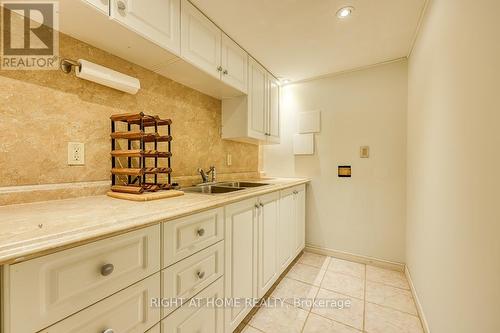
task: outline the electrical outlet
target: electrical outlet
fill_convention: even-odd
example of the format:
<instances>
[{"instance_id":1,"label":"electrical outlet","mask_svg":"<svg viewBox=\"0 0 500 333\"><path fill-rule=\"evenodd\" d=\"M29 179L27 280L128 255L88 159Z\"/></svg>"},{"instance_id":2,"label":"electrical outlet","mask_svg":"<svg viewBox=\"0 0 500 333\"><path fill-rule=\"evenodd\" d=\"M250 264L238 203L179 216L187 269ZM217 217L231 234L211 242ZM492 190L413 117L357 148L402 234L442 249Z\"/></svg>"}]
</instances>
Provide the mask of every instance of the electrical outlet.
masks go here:
<instances>
[{"instance_id":1,"label":"electrical outlet","mask_svg":"<svg viewBox=\"0 0 500 333\"><path fill-rule=\"evenodd\" d=\"M232 156L231 154L227 154L227 159L226 163L227 161L227 166L231 166L232 164Z\"/></svg>"},{"instance_id":2,"label":"electrical outlet","mask_svg":"<svg viewBox=\"0 0 500 333\"><path fill-rule=\"evenodd\" d=\"M84 165L85 163L85 156L84 143L72 142L68 142L68 165Z\"/></svg>"}]
</instances>

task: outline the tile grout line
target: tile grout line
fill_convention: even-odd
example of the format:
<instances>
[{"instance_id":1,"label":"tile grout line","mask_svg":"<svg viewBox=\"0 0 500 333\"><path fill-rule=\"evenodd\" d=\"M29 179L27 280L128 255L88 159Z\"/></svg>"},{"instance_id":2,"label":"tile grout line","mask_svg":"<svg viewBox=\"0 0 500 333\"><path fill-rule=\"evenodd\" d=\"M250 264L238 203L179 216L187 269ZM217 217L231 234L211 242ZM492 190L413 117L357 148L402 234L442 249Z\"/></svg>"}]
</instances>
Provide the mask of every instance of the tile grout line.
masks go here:
<instances>
[{"instance_id":1,"label":"tile grout line","mask_svg":"<svg viewBox=\"0 0 500 333\"><path fill-rule=\"evenodd\" d=\"M415 317L420 318L418 314L417 315L398 309L385 305L384 305L369 301L364 301L367 303L373 304L374 305L379 306L383 308L399 312L400 313L408 315Z\"/></svg>"},{"instance_id":2,"label":"tile grout line","mask_svg":"<svg viewBox=\"0 0 500 333\"><path fill-rule=\"evenodd\" d=\"M309 310L301 330L300 333L303 333L310 315L312 312L312 311L314 304L312 304ZM323 281L326 274L326 268L325 271L317 289L316 293L313 299L313 302L315 301L318 295L321 288L321 285ZM328 256L326 260L330 261L332 259L329 257ZM327 267L328 267L330 263L329 261ZM320 269L320 272L324 270ZM315 287L317 286L312 286Z\"/></svg>"}]
</instances>

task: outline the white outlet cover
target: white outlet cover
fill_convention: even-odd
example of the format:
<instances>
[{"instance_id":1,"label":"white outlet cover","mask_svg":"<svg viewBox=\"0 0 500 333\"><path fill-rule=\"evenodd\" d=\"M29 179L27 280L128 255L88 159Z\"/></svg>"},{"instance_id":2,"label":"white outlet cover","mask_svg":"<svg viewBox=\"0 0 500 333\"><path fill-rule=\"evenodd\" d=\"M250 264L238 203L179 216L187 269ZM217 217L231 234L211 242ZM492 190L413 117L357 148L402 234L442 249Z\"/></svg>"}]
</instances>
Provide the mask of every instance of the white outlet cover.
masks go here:
<instances>
[{"instance_id":1,"label":"white outlet cover","mask_svg":"<svg viewBox=\"0 0 500 333\"><path fill-rule=\"evenodd\" d=\"M317 111L300 112L297 119L298 123L297 122L298 133L319 133L321 129L321 113L318 109Z\"/></svg>"},{"instance_id":2,"label":"white outlet cover","mask_svg":"<svg viewBox=\"0 0 500 333\"><path fill-rule=\"evenodd\" d=\"M68 142L68 165L84 165L85 163L85 154L84 143L74 142Z\"/></svg>"},{"instance_id":3,"label":"white outlet cover","mask_svg":"<svg viewBox=\"0 0 500 333\"><path fill-rule=\"evenodd\" d=\"M293 143L294 155L313 155L314 153L314 136L313 132L308 134L295 134L294 137Z\"/></svg>"}]
</instances>

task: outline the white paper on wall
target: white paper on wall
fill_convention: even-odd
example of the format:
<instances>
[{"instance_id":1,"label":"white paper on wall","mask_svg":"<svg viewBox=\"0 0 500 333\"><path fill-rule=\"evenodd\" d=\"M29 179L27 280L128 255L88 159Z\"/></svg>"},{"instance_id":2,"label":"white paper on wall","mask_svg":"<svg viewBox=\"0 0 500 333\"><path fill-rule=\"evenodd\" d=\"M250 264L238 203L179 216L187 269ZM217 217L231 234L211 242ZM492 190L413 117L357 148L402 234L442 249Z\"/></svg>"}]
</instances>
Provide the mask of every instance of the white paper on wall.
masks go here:
<instances>
[{"instance_id":1,"label":"white paper on wall","mask_svg":"<svg viewBox=\"0 0 500 333\"><path fill-rule=\"evenodd\" d=\"M321 115L320 117L321 112L318 110L315 111L301 112L298 115L298 122L297 126L298 130L298 133L316 133L320 132L321 122Z\"/></svg>"},{"instance_id":2,"label":"white paper on wall","mask_svg":"<svg viewBox=\"0 0 500 333\"><path fill-rule=\"evenodd\" d=\"M294 154L297 155L310 155L314 154L314 135L313 133L310 133L306 134L296 134L295 133L293 142Z\"/></svg>"}]
</instances>

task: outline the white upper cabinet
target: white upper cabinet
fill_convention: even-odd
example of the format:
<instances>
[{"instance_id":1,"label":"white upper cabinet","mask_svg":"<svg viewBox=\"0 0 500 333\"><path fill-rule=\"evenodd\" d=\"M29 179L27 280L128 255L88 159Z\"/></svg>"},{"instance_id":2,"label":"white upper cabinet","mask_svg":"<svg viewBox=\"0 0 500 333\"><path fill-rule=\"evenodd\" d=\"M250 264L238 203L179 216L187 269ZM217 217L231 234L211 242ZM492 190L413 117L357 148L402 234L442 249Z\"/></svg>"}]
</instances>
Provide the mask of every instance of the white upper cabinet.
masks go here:
<instances>
[{"instance_id":1,"label":"white upper cabinet","mask_svg":"<svg viewBox=\"0 0 500 333\"><path fill-rule=\"evenodd\" d=\"M257 63L254 59L250 58L249 65L249 89L248 93L249 107L248 117L249 125L249 135L255 139L264 140L266 139L266 134L267 120L266 122L267 106L266 100L267 94L267 82L266 78L267 72L261 65Z\"/></svg>"},{"instance_id":2,"label":"white upper cabinet","mask_svg":"<svg viewBox=\"0 0 500 333\"><path fill-rule=\"evenodd\" d=\"M237 44L224 33L222 35L222 57L221 61L222 67L222 80L226 83L236 88L245 93L247 92L248 70L248 54Z\"/></svg>"},{"instance_id":3,"label":"white upper cabinet","mask_svg":"<svg viewBox=\"0 0 500 333\"><path fill-rule=\"evenodd\" d=\"M280 116L280 88L278 80L256 61L249 56L248 73L248 87L247 96L242 96L222 100L222 138L253 143L272 144L280 142L280 130L279 126Z\"/></svg>"},{"instance_id":4,"label":"white upper cabinet","mask_svg":"<svg viewBox=\"0 0 500 333\"><path fill-rule=\"evenodd\" d=\"M278 80L269 74L268 75L267 85L268 89L268 112L267 119L268 121L267 126L267 130L268 142L273 143L280 143L280 130L279 123L280 119L279 115L280 93L280 88Z\"/></svg>"},{"instance_id":5,"label":"white upper cabinet","mask_svg":"<svg viewBox=\"0 0 500 333\"><path fill-rule=\"evenodd\" d=\"M181 12L181 55L184 59L213 76L220 79L222 74L221 57L222 31L187 0L183 0Z\"/></svg>"},{"instance_id":6,"label":"white upper cabinet","mask_svg":"<svg viewBox=\"0 0 500 333\"><path fill-rule=\"evenodd\" d=\"M180 54L180 0L111 0L111 9L110 14L112 18L120 22L132 30L160 46L176 54ZM91 0L94 2L100 2L100 0Z\"/></svg>"},{"instance_id":7,"label":"white upper cabinet","mask_svg":"<svg viewBox=\"0 0 500 333\"><path fill-rule=\"evenodd\" d=\"M90 4L93 6L98 9L107 14L109 14L109 1L111 0L85 0L83 1Z\"/></svg>"}]
</instances>

